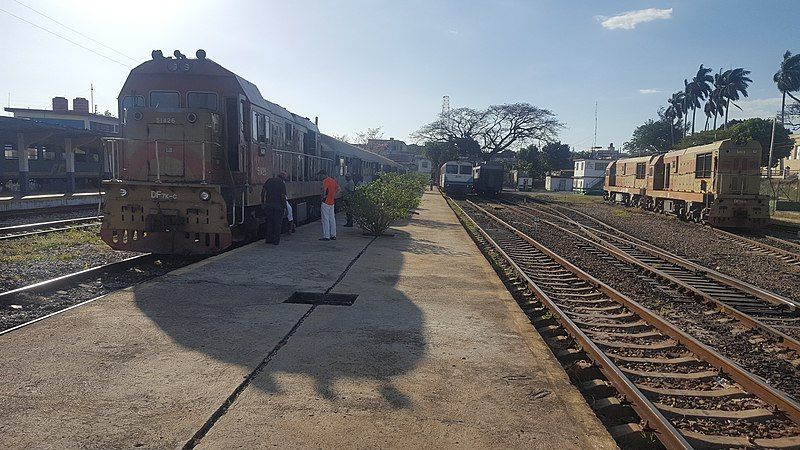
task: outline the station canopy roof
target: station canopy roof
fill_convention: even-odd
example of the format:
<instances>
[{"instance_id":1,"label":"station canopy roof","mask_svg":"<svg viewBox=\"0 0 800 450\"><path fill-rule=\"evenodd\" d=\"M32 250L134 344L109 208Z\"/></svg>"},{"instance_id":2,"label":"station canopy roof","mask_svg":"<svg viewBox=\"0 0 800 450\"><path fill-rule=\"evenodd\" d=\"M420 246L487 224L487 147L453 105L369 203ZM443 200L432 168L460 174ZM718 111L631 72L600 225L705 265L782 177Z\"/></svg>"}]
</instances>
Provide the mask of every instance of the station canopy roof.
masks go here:
<instances>
[{"instance_id":1,"label":"station canopy roof","mask_svg":"<svg viewBox=\"0 0 800 450\"><path fill-rule=\"evenodd\" d=\"M23 133L29 146L40 145L58 147L63 147L65 138L72 138L74 146L79 146L84 149L99 149L103 147L102 139L106 134L94 131L41 123L33 120L7 117L0 116L0 144L5 145L9 144L16 147L18 134Z\"/></svg>"}]
</instances>

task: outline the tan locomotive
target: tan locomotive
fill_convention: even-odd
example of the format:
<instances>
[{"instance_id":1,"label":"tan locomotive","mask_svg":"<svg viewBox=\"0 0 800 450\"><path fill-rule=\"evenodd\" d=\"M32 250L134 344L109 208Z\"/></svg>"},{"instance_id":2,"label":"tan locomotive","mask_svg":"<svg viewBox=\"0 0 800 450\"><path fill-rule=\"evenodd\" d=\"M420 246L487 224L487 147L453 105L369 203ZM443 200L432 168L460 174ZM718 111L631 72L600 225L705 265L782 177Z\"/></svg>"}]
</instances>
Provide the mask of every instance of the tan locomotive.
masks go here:
<instances>
[{"instance_id":1,"label":"tan locomotive","mask_svg":"<svg viewBox=\"0 0 800 450\"><path fill-rule=\"evenodd\" d=\"M760 172L761 146L757 141L737 142L733 140L722 140L710 144L649 156L620 159L609 164L605 174L604 197L607 201L675 215L683 219L706 223L714 227L727 228L755 228L769 223L768 199L760 194Z\"/></svg>"}]
</instances>

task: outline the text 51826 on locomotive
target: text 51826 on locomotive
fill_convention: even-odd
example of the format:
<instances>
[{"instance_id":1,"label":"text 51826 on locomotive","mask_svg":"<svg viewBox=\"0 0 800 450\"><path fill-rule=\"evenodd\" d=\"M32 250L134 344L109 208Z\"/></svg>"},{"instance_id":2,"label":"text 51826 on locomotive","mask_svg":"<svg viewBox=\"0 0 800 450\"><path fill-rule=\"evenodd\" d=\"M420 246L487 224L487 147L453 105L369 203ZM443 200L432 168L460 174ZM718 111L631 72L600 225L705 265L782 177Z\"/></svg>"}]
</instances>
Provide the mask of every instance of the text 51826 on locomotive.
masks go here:
<instances>
[{"instance_id":1,"label":"text 51826 on locomotive","mask_svg":"<svg viewBox=\"0 0 800 450\"><path fill-rule=\"evenodd\" d=\"M767 199L760 194L760 169L761 147L757 141L737 142L733 140L723 140L709 144L650 156L620 159L608 165L605 175L604 198L611 202L640 207L654 211L674 214L683 219L707 223L712 226L724 228L752 228L766 225L770 219Z\"/></svg>"},{"instance_id":2,"label":"text 51826 on locomotive","mask_svg":"<svg viewBox=\"0 0 800 450\"><path fill-rule=\"evenodd\" d=\"M132 70L119 95L121 137L108 145L113 167L112 180L105 182L106 194L101 237L113 248L157 253L196 254L217 253L232 244L234 233L255 234L260 224L260 190L266 179L282 171L288 173L287 194L295 209L295 217L302 222L319 214L319 183L315 175L320 169L333 170L332 159L321 157L319 133L315 123L264 99L256 86L205 57L205 52L198 50L196 59L189 59L176 50L175 58L163 56L160 51L154 51L152 60L143 63Z\"/></svg>"}]
</instances>

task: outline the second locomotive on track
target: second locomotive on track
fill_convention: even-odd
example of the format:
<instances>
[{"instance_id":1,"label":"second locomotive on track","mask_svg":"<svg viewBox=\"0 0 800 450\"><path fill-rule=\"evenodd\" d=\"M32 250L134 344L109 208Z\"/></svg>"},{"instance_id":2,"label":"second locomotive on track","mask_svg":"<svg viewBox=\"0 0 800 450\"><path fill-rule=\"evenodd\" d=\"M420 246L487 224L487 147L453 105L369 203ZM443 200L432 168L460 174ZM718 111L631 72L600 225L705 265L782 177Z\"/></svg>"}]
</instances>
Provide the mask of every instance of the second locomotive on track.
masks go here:
<instances>
[{"instance_id":1,"label":"second locomotive on track","mask_svg":"<svg viewBox=\"0 0 800 450\"><path fill-rule=\"evenodd\" d=\"M760 170L761 146L757 141L737 142L733 140L722 140L710 144L649 156L620 159L609 164L605 174L604 197L608 201L655 211L674 214L683 219L707 223L711 226L725 228L753 228L766 225L769 221L768 199L760 194Z\"/></svg>"}]
</instances>

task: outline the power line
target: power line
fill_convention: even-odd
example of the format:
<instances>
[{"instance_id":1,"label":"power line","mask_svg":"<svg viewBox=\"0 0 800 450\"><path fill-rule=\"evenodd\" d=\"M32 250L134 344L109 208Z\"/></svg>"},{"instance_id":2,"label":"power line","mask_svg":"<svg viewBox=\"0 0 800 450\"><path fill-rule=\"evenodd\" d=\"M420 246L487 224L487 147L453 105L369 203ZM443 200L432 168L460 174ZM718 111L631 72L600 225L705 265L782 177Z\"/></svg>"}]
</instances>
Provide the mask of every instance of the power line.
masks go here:
<instances>
[{"instance_id":1,"label":"power line","mask_svg":"<svg viewBox=\"0 0 800 450\"><path fill-rule=\"evenodd\" d=\"M92 49L72 40L41 26L10 12L4 9L0 8L0 12L3 12L17 19L27 23L33 26L49 33L57 37L102 57L120 65L130 68L131 66L129 65L102 54Z\"/></svg>"},{"instance_id":2,"label":"power line","mask_svg":"<svg viewBox=\"0 0 800 450\"><path fill-rule=\"evenodd\" d=\"M23 3L18 0L14 0L15 2L28 9L48 19L65 28L110 50L135 62L139 61L95 39L53 18L48 15L33 8Z\"/></svg>"}]
</instances>

